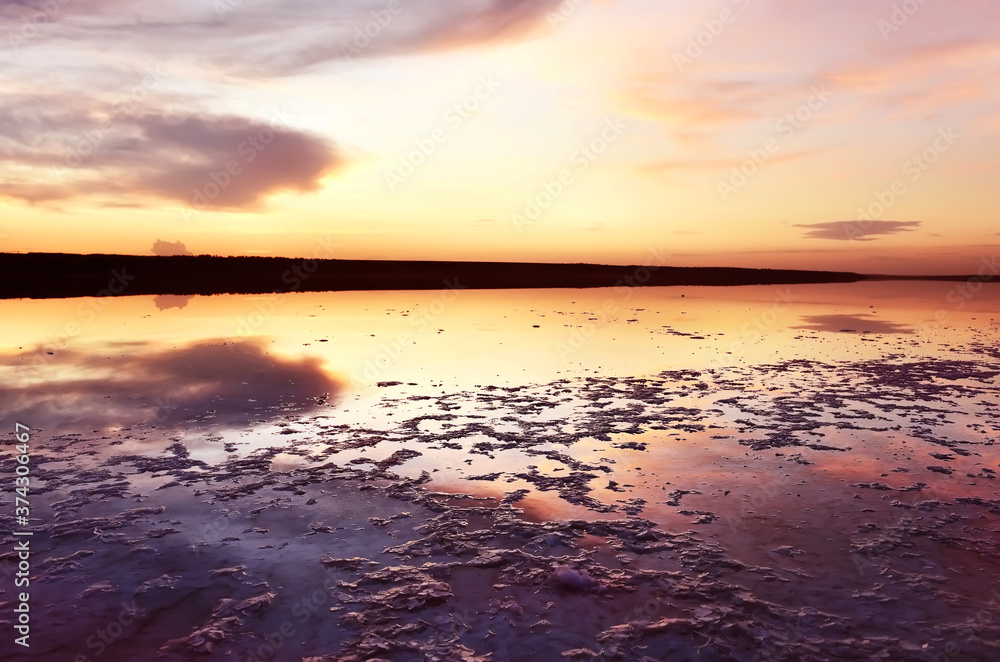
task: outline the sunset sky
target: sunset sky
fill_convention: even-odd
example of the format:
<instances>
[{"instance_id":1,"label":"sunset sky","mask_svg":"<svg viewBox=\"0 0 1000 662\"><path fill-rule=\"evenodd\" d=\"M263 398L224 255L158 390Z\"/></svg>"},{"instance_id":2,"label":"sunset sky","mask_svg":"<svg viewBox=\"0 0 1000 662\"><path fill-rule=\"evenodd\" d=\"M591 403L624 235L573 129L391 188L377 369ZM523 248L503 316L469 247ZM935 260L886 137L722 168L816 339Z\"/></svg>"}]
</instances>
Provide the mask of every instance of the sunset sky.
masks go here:
<instances>
[{"instance_id":1,"label":"sunset sky","mask_svg":"<svg viewBox=\"0 0 1000 662\"><path fill-rule=\"evenodd\" d=\"M654 250L676 265L824 268L883 273L973 273L1000 245L1000 4L992 0L561 0L339 0L171 0L0 0L0 250L148 254L162 252L367 258L648 263Z\"/></svg>"}]
</instances>

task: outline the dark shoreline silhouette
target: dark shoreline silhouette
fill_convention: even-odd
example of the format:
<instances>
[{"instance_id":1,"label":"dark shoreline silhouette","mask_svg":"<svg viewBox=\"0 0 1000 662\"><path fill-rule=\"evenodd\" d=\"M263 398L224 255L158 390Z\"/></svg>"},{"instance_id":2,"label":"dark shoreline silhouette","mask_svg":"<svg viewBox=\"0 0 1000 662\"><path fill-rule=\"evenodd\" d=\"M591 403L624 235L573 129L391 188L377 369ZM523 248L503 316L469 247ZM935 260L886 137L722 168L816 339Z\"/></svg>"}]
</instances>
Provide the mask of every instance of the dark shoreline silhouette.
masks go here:
<instances>
[{"instance_id":1,"label":"dark shoreline silhouette","mask_svg":"<svg viewBox=\"0 0 1000 662\"><path fill-rule=\"evenodd\" d=\"M722 286L859 282L866 280L966 280L961 276L925 277L901 276L876 276L845 272L709 267L674 267L525 263L367 260L320 260L262 257L84 255L52 253L0 254L0 299L25 298L66 298L94 296L252 294L362 290L503 289L630 287L641 286Z\"/></svg>"}]
</instances>

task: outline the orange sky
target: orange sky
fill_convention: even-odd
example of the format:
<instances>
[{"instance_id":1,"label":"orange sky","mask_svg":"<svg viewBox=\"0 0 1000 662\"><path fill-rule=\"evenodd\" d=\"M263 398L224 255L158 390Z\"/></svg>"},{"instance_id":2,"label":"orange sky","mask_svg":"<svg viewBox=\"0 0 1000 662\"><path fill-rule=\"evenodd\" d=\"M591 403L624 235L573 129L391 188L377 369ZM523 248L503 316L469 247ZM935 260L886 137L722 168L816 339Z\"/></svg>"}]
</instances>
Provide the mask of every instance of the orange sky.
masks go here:
<instances>
[{"instance_id":1,"label":"orange sky","mask_svg":"<svg viewBox=\"0 0 1000 662\"><path fill-rule=\"evenodd\" d=\"M670 264L818 268L905 273L974 272L1000 245L995 201L1000 174L1000 89L1000 6L990 0L951 1L689 0L506 0L435 2L415 0L140 2L134 0L75 0L71 3L0 3L0 223L0 251L152 253L153 247L197 253L305 256L333 244L326 257L648 262L651 250L667 254Z\"/></svg>"}]
</instances>

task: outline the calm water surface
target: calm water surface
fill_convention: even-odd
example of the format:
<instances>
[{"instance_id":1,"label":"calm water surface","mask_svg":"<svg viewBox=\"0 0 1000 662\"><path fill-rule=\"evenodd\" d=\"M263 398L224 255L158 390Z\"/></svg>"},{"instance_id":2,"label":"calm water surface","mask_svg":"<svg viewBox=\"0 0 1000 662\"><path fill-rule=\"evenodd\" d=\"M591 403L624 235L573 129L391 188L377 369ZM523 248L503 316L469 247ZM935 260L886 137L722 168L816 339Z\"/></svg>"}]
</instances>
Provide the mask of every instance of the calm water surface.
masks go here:
<instances>
[{"instance_id":1,"label":"calm water surface","mask_svg":"<svg viewBox=\"0 0 1000 662\"><path fill-rule=\"evenodd\" d=\"M970 298L957 296L956 283L883 283L778 287L330 293L275 296L153 297L0 302L1 419L32 427L32 505L38 646L55 660L162 652L168 659L303 659L543 659L739 659L994 659L999 619L997 437L1000 430L1000 288L987 286ZM143 612L113 638L96 634L119 617L123 600ZM273 637L288 623L295 634Z\"/></svg>"}]
</instances>

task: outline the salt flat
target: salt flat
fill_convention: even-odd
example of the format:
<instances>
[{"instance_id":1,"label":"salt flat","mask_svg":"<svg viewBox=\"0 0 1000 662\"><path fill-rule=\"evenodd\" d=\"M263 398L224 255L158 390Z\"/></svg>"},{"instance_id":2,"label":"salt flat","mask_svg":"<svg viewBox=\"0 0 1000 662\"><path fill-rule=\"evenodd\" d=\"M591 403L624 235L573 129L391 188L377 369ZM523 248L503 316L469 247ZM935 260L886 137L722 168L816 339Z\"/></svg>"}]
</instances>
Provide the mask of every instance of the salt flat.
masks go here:
<instances>
[{"instance_id":1,"label":"salt flat","mask_svg":"<svg viewBox=\"0 0 1000 662\"><path fill-rule=\"evenodd\" d=\"M2 408L34 430L32 513L36 575L31 578L38 644L51 659L163 659L486 660L597 659L649 660L996 659L1000 605L997 554L1000 408L997 293L988 289L960 310L948 303L949 284L863 283L772 287L462 293L446 303L433 292L301 294L276 303L264 297L131 298L115 300L78 335L53 341L45 321L71 318L78 301L0 301L5 315L30 310L38 341L4 353Z\"/></svg>"}]
</instances>

